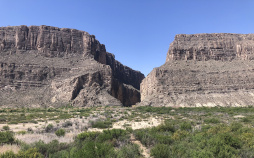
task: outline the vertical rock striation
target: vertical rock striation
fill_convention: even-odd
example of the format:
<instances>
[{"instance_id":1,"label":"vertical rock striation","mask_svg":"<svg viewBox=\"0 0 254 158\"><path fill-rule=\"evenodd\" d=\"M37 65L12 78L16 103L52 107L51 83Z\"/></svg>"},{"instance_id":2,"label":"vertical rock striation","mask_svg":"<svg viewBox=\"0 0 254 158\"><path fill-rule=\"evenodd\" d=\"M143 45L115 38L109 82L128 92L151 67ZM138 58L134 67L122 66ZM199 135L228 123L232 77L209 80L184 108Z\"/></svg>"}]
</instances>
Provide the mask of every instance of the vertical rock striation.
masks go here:
<instances>
[{"instance_id":1,"label":"vertical rock striation","mask_svg":"<svg viewBox=\"0 0 254 158\"><path fill-rule=\"evenodd\" d=\"M175 40L171 44L167 54L166 63L160 67L153 70L141 83L141 104L145 105L162 106L174 106L181 107L196 106L245 106L254 105L254 34L237 34L222 33L218 34L201 34L187 35L183 34L175 36Z\"/></svg>"},{"instance_id":2,"label":"vertical rock striation","mask_svg":"<svg viewBox=\"0 0 254 158\"><path fill-rule=\"evenodd\" d=\"M123 65L115 59L114 55L107 52L105 46L95 39L95 35L90 35L86 32L74 29L60 28L42 25L44 26L28 26L0 27L0 105L5 106L48 106L53 105L60 106L70 103L76 106L122 105L129 106L140 101L139 85L144 77L142 73L135 71L128 67ZM127 101L125 98L129 98Z\"/></svg>"}]
</instances>

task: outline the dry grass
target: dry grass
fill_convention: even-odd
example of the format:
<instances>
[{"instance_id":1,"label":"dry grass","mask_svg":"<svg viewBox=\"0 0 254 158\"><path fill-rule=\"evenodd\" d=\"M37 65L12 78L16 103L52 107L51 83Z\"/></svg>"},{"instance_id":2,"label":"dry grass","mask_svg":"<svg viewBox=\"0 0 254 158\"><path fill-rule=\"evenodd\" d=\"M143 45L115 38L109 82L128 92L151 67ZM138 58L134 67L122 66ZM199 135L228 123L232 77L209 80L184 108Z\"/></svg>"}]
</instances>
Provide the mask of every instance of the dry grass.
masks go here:
<instances>
[{"instance_id":1,"label":"dry grass","mask_svg":"<svg viewBox=\"0 0 254 158\"><path fill-rule=\"evenodd\" d=\"M12 145L6 144L2 146L0 146L0 154L3 153L7 152L8 151L13 151L14 153L18 153L20 149L20 147L16 145Z\"/></svg>"}]
</instances>

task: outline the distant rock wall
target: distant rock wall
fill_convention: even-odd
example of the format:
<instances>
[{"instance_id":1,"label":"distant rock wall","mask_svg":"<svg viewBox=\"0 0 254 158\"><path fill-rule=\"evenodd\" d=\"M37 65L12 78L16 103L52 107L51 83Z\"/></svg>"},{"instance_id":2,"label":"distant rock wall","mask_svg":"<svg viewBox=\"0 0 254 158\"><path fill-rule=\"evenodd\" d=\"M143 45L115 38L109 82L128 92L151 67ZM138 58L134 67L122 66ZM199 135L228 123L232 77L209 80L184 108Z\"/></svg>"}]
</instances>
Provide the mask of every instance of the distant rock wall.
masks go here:
<instances>
[{"instance_id":1,"label":"distant rock wall","mask_svg":"<svg viewBox=\"0 0 254 158\"><path fill-rule=\"evenodd\" d=\"M168 52L166 61L175 60L194 60L199 61L216 60L229 61L234 59L253 60L254 58L254 34L239 34L221 33L217 33L219 34L213 33L215 34L194 34L188 35L184 34L176 35L174 40L171 44Z\"/></svg>"},{"instance_id":2,"label":"distant rock wall","mask_svg":"<svg viewBox=\"0 0 254 158\"><path fill-rule=\"evenodd\" d=\"M254 34L196 34L194 35L176 35L175 39L171 44L167 56L166 63L160 67L153 70L141 83L141 104L145 105L160 106L174 106L178 107L199 106L245 106L254 105L254 55Z\"/></svg>"},{"instance_id":3,"label":"distant rock wall","mask_svg":"<svg viewBox=\"0 0 254 158\"><path fill-rule=\"evenodd\" d=\"M78 106L93 106L109 104L119 104L119 101L112 101L115 99L109 99L108 95L122 101L122 105L129 106L140 100L139 85L144 77L142 73L135 71L115 60L114 55L106 52L105 46L95 39L95 35L90 35L86 32L73 29L60 28L42 25L44 26L24 26L0 27L0 90L2 94L2 98L0 96L0 105L7 105L30 104L29 100L24 102L24 98L36 98L31 94L27 97L25 91L33 91L38 88L36 95L42 100L36 99L30 99L38 105L44 102L47 104L60 102L58 104L67 103L72 103ZM20 101L13 102L11 99L4 99L3 96L7 95L6 89L8 89L8 94L17 94L20 89L25 93L18 93L25 95L20 96ZM42 95L39 91L43 89L47 92L48 97ZM133 98L131 102L124 101L122 98ZM127 85L123 91L118 86L123 87L123 85ZM88 90L87 94L82 93L86 88ZM90 76L89 79L83 80L85 76ZM100 102L96 95L100 93ZM88 94L91 89L94 93ZM109 66L100 66L100 64L107 65ZM64 96L65 93L72 94ZM95 86L91 83L98 83ZM96 79L103 80L97 82ZM119 89L116 94L115 89ZM52 102L45 101L50 99ZM94 86L97 88L90 88ZM18 96L13 98L19 98ZM94 90L97 89L96 93Z\"/></svg>"}]
</instances>

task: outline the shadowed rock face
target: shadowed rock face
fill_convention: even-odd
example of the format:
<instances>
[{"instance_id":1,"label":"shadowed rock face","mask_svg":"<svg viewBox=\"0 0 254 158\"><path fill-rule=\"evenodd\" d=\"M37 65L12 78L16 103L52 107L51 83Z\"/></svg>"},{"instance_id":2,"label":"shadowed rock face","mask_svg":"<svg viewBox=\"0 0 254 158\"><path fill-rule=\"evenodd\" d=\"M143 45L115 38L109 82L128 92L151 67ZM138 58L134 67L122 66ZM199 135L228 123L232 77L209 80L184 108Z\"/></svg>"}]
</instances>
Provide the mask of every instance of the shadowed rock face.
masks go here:
<instances>
[{"instance_id":1,"label":"shadowed rock face","mask_svg":"<svg viewBox=\"0 0 254 158\"><path fill-rule=\"evenodd\" d=\"M196 34L194 35L176 35L175 39L171 44L167 56L166 63L160 67L153 70L141 83L141 105L164 106L179 106L183 107L194 106L245 106L254 105L254 38L254 34Z\"/></svg>"},{"instance_id":2,"label":"shadowed rock face","mask_svg":"<svg viewBox=\"0 0 254 158\"><path fill-rule=\"evenodd\" d=\"M12 27L0 27L0 106L59 106L69 104L76 106L122 105L129 106L141 100L139 92L140 83L144 77L143 74L123 65L115 59L114 55L106 52L105 46L97 41L93 35L90 35L86 32L73 29L60 28L48 26L16 26ZM125 98L129 98L127 101Z\"/></svg>"}]
</instances>

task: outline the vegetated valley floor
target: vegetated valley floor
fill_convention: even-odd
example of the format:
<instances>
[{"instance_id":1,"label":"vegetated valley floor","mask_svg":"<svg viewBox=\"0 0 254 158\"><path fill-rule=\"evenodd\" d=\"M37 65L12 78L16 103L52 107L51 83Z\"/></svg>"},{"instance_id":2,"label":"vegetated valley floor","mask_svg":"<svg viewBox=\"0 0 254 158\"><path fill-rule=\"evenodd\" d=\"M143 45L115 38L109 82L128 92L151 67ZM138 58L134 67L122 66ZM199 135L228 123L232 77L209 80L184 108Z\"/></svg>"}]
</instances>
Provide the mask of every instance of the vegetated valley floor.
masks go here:
<instances>
[{"instance_id":1,"label":"vegetated valley floor","mask_svg":"<svg viewBox=\"0 0 254 158\"><path fill-rule=\"evenodd\" d=\"M24 157L30 154L37 155L37 157L141 157L155 157L155 158L168 157L254 157L254 107L216 107L208 108L204 107L194 108L181 108L159 107L107 107L76 108L70 107L61 108L31 109L27 108L11 109L10 108L0 109L0 144L0 157Z\"/></svg>"}]
</instances>

